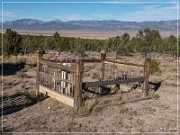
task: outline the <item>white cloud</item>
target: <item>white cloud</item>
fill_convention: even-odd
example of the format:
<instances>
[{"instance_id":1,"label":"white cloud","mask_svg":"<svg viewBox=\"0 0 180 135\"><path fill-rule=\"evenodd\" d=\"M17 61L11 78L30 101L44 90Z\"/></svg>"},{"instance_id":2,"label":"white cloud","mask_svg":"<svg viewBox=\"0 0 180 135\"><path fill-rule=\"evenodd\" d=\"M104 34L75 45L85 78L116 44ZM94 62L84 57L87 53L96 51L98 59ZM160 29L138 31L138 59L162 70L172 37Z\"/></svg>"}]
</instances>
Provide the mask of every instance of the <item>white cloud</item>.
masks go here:
<instances>
[{"instance_id":1,"label":"white cloud","mask_svg":"<svg viewBox=\"0 0 180 135\"><path fill-rule=\"evenodd\" d=\"M4 17L11 17L15 15L11 12L9 11L8 11L4 12L0 12L0 15Z\"/></svg>"},{"instance_id":2,"label":"white cloud","mask_svg":"<svg viewBox=\"0 0 180 135\"><path fill-rule=\"evenodd\" d=\"M178 19L177 16L177 5L173 5L173 6L162 7L154 6L148 6L144 7L139 11L126 13L123 17L119 18L119 20L132 21L156 21L167 20Z\"/></svg>"},{"instance_id":3,"label":"white cloud","mask_svg":"<svg viewBox=\"0 0 180 135\"><path fill-rule=\"evenodd\" d=\"M137 22L144 21L156 21L169 20L178 19L177 16L177 6L178 5L174 4L170 6L162 6L164 7L157 5L148 5L148 3L145 7L143 4L143 7L139 8L139 11L134 11L136 12L129 11L128 13L124 13L124 15L121 14L120 16L115 15L111 14L94 14L90 15L74 14L66 16L56 17L54 18L58 19L57 18L61 20L67 21L72 20L114 20L131 21L139 21ZM180 5L179 7L179 12L180 10Z\"/></svg>"}]
</instances>

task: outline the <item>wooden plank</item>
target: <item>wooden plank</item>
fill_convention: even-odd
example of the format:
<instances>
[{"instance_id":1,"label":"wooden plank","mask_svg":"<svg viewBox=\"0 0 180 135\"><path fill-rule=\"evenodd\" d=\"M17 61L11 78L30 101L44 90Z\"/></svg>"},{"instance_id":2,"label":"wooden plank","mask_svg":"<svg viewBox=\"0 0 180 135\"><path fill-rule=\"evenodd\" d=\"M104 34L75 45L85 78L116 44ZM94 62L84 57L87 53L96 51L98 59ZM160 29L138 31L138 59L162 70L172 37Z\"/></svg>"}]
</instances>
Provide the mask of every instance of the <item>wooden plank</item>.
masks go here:
<instances>
[{"instance_id":1,"label":"wooden plank","mask_svg":"<svg viewBox=\"0 0 180 135\"><path fill-rule=\"evenodd\" d=\"M54 63L49 61L45 61L43 58L40 62L42 64L46 65L50 67L56 68L67 71L71 72L75 72L74 68L62 65L63 64L58 63Z\"/></svg>"},{"instance_id":2,"label":"wooden plank","mask_svg":"<svg viewBox=\"0 0 180 135\"><path fill-rule=\"evenodd\" d=\"M150 65L151 59L150 58L146 58L145 60L144 69L144 79L145 77L144 83L143 96L144 97L148 96L149 92L148 86L150 74Z\"/></svg>"},{"instance_id":3,"label":"wooden plank","mask_svg":"<svg viewBox=\"0 0 180 135\"><path fill-rule=\"evenodd\" d=\"M101 50L101 65L100 76L99 81L103 81L104 80L105 72L104 74L105 69L105 65L106 53L104 50ZM99 92L100 94L103 89L101 86L99 89Z\"/></svg>"},{"instance_id":4,"label":"wooden plank","mask_svg":"<svg viewBox=\"0 0 180 135\"><path fill-rule=\"evenodd\" d=\"M86 58L77 58L83 62L90 63L88 62L93 63L101 62L101 59L98 59L93 57L90 57ZM65 60L64 60L58 63L76 63L77 61L77 59L67 59ZM58 61L52 60L43 59L43 60L48 61L55 63Z\"/></svg>"},{"instance_id":5,"label":"wooden plank","mask_svg":"<svg viewBox=\"0 0 180 135\"><path fill-rule=\"evenodd\" d=\"M76 68L75 79L75 84L74 99L75 101L74 102L75 108L78 109L81 107L81 101L82 103L81 97L82 99L81 95L82 96L81 94L82 90L82 83L83 71L84 63L80 60L78 60L76 64Z\"/></svg>"},{"instance_id":6,"label":"wooden plank","mask_svg":"<svg viewBox=\"0 0 180 135\"><path fill-rule=\"evenodd\" d=\"M105 65L106 53L105 52L101 52L101 76L100 77L101 81L104 80L104 75Z\"/></svg>"},{"instance_id":7,"label":"wooden plank","mask_svg":"<svg viewBox=\"0 0 180 135\"><path fill-rule=\"evenodd\" d=\"M97 63L101 62L101 59L93 58L84 58L86 59L81 59L83 62L88 63Z\"/></svg>"},{"instance_id":8,"label":"wooden plank","mask_svg":"<svg viewBox=\"0 0 180 135\"><path fill-rule=\"evenodd\" d=\"M41 85L39 87L39 91L44 94L46 94L50 97L55 99L63 103L72 107L74 107L74 98L70 97L71 96L66 96L56 92L45 87Z\"/></svg>"},{"instance_id":9,"label":"wooden plank","mask_svg":"<svg viewBox=\"0 0 180 135\"><path fill-rule=\"evenodd\" d=\"M110 85L119 84L123 84L136 82L140 82L144 81L144 77L141 77L137 78L131 78L124 80L123 79L119 80L109 80L101 81L89 82L85 82L83 83L83 87L87 87L100 86Z\"/></svg>"},{"instance_id":10,"label":"wooden plank","mask_svg":"<svg viewBox=\"0 0 180 135\"><path fill-rule=\"evenodd\" d=\"M121 62L107 59L105 61L106 64L114 64L118 66L118 65L121 66L125 66L128 67L126 66L134 68L139 68L144 67L144 65L131 63Z\"/></svg>"},{"instance_id":11,"label":"wooden plank","mask_svg":"<svg viewBox=\"0 0 180 135\"><path fill-rule=\"evenodd\" d=\"M40 78L39 72L40 70L40 60L41 54L39 50L37 52L37 63L36 76L36 94L37 98L39 94L39 90Z\"/></svg>"},{"instance_id":12,"label":"wooden plank","mask_svg":"<svg viewBox=\"0 0 180 135\"><path fill-rule=\"evenodd\" d=\"M60 61L53 60L45 59L43 58L44 61L47 61L52 62L57 64L68 63L75 63L76 61L76 59L66 59L60 62Z\"/></svg>"}]
</instances>

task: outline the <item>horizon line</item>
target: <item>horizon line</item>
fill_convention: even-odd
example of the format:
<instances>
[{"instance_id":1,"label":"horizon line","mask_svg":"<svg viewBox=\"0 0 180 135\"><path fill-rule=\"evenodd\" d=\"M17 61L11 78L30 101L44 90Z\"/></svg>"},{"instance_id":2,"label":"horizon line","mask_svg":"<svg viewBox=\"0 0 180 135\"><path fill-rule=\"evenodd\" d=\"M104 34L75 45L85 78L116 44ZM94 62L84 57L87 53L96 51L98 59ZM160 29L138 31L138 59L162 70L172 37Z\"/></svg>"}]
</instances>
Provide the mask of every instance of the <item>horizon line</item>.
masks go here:
<instances>
[{"instance_id":1,"label":"horizon line","mask_svg":"<svg viewBox=\"0 0 180 135\"><path fill-rule=\"evenodd\" d=\"M26 20L35 20L44 22L48 22L57 21L63 22L78 21L100 21L98 22L105 21L112 21L127 22L135 22L139 23L144 22L155 22L170 21L179 21L180 19L174 19L160 20L150 20L140 21L136 21L128 20L130 21L127 20L109 19L110 20L106 19L108 20L104 19L103 20L97 19L98 20L94 19L86 19L72 20L62 20L58 19L46 20L31 18L20 18L22 19L7 20L3 21L3 23L10 21ZM2 24L2 21L1 22Z\"/></svg>"}]
</instances>

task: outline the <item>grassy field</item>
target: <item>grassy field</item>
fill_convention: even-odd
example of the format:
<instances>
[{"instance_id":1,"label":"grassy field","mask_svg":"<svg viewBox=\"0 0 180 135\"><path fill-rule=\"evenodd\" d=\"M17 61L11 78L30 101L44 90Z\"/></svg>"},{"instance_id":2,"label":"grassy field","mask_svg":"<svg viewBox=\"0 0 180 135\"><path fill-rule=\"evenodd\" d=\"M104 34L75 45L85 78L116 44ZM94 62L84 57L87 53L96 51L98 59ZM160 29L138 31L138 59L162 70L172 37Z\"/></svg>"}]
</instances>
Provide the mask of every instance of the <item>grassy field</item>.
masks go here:
<instances>
[{"instance_id":1,"label":"grassy field","mask_svg":"<svg viewBox=\"0 0 180 135\"><path fill-rule=\"evenodd\" d=\"M150 76L150 81L155 82L163 81L159 89L154 94L152 99L137 102L108 106L104 106L105 103L118 103L123 98L132 98L131 95L121 93L120 90L115 94L111 96L105 96L102 98L87 100L84 105L79 111L75 111L74 109L56 101L55 99L48 98L37 103L14 112L3 116L3 130L7 132L76 132L76 134L80 132L97 132L124 132L124 134L130 134L129 132L136 134L148 134L144 132L149 132L149 134L153 134L153 132L162 132L162 135L167 134L177 134L178 126L180 123L180 117L176 117L180 109L176 110L180 101L177 97L180 92L177 88L177 78L180 78L177 74L177 66L180 62L176 59L170 56L163 56L159 54L156 54L155 59L161 60L160 70L161 68L162 73L157 74ZM3 97L9 97L13 95L18 95L17 93L34 93L36 84L35 77L36 66L35 68L36 55L33 54L28 56L12 56L9 58L4 58L4 63L3 61L5 72L3 78ZM96 64L85 64L84 75L83 81L87 81L98 80L100 65ZM119 57L120 62L121 61L143 64L144 57L140 55L136 55L132 56L123 56ZM114 75L113 70L113 65L109 66L106 66L106 78L113 78ZM129 73L131 70L132 76L142 74L142 70L129 69ZM93 52L87 52L88 56L100 57L100 54ZM115 53L108 53L106 57L115 58ZM18 62L23 64L17 68L13 69L12 67L13 63L17 66ZM75 57L70 53L64 52L65 57ZM46 55L45 58L53 59L53 55ZM118 67L118 71L126 69L119 68ZM33 94L30 94L31 99L33 99Z\"/></svg>"}]
</instances>

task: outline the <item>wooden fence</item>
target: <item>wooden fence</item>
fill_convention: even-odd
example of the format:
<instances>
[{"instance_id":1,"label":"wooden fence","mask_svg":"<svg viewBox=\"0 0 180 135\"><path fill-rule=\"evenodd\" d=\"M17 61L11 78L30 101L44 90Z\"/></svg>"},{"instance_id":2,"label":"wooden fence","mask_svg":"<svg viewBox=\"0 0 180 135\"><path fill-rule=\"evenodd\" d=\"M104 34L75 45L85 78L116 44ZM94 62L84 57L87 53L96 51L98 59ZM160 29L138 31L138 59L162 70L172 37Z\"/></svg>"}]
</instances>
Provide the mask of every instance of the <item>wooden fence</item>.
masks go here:
<instances>
[{"instance_id":1,"label":"wooden fence","mask_svg":"<svg viewBox=\"0 0 180 135\"><path fill-rule=\"evenodd\" d=\"M82 58L76 59L66 60L66 62L59 63L55 63L55 62L43 59L41 54L38 50L37 53L37 66L36 79L37 91L36 93L38 97L39 92L46 94L51 97L70 106L74 107L77 109L81 108L82 102L82 89L86 87L99 86L99 87L109 85L114 85L118 86L118 84L126 83L139 82L144 82L143 89L143 96L147 96L148 94L148 84L150 72L150 63L151 59L150 58L146 58L143 65L136 64L132 63L120 62L114 60L106 59L106 54L105 52L101 52L101 59L91 58ZM105 72L105 64L114 64L120 66L127 66L133 68L144 68L144 74L142 77L134 78L123 78L111 80L104 80ZM84 63L89 63L91 62L96 63L100 63L101 65L101 71L100 80L95 82L83 82L83 77Z\"/></svg>"},{"instance_id":2,"label":"wooden fence","mask_svg":"<svg viewBox=\"0 0 180 135\"><path fill-rule=\"evenodd\" d=\"M41 54L38 50L37 55L37 71L36 73L37 93L36 93L38 96L39 92L46 94L51 97L56 99L70 106L77 108L79 108L81 104L81 92L82 72L83 62L82 64L81 60L78 60L74 63L57 63L53 62L43 59Z\"/></svg>"}]
</instances>

